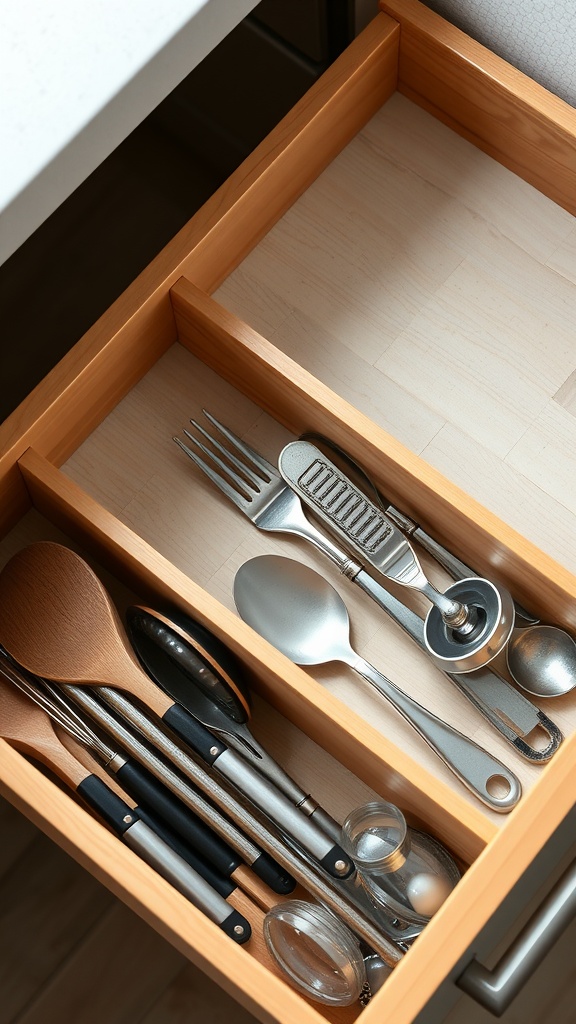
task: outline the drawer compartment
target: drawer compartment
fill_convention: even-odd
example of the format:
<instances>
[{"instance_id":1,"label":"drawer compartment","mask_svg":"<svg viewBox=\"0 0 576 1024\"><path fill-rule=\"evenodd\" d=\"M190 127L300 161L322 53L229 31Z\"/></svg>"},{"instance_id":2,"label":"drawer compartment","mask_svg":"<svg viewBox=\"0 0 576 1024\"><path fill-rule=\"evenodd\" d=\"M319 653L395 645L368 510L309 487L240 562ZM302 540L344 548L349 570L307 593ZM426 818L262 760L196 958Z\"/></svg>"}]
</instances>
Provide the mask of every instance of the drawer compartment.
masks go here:
<instances>
[{"instance_id":1,"label":"drawer compartment","mask_svg":"<svg viewBox=\"0 0 576 1024\"><path fill-rule=\"evenodd\" d=\"M265 295L252 271L259 241L307 188L314 179L394 93L399 71L402 92L434 91L427 78L417 87L412 66L422 37L442 48L441 20L409 2L407 20L381 14L290 115L11 418L1 430L0 484L5 534L0 550L2 564L22 545L38 538L61 539L95 562L121 607L134 595L150 604L171 600L219 636L243 662L256 696L254 733L337 819L374 792L399 804L411 822L433 833L455 853L465 871L460 884L361 1016L369 1024L389 1015L407 1024L414 1019L568 811L576 753L573 702L569 697L545 708L567 737L546 770L524 762L402 633L319 554L299 540L258 531L191 464L170 438L206 408L274 463L283 444L305 431L318 431L342 446L369 472L393 502L483 574L496 575L531 612L574 629L576 578L374 421L368 400L347 401L333 384L306 369L277 327L298 300L292 266L272 324L273 289ZM293 665L238 619L232 599L233 576L244 559L272 550L305 561L326 576L347 601L357 648L418 701L493 752L520 776L525 795L510 815L496 815L478 803L400 717L348 670L330 665L305 671ZM4 744L0 744L0 782L3 792L132 907L264 1021L321 1021L334 1015L302 999L262 961L257 941L253 951L235 946L43 774ZM362 235L369 228L358 216L357 251L342 231L333 245L356 272L363 271ZM365 306L350 290L342 304L359 334L365 327ZM550 230L568 234L570 215L560 210ZM319 214L320 229L338 233L338 217ZM425 556L422 561L440 587L449 581ZM302 275L298 285L313 301L315 282ZM419 598L400 595L418 611L426 610ZM397 293L401 304L409 283L400 276ZM406 223L415 233L421 225L406 211ZM394 156L394 138L377 141ZM369 130L360 143L373 146ZM527 86L526 117L533 92Z\"/></svg>"}]
</instances>

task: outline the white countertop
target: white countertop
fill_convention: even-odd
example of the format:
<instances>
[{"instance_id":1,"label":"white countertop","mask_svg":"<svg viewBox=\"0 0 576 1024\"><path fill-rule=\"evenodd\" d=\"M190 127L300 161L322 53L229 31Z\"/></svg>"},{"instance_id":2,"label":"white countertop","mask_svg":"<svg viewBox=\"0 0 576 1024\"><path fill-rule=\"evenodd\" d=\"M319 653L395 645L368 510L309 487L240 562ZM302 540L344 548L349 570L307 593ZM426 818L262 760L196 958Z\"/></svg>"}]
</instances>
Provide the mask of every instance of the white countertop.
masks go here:
<instances>
[{"instance_id":1,"label":"white countertop","mask_svg":"<svg viewBox=\"0 0 576 1024\"><path fill-rule=\"evenodd\" d=\"M0 263L5 260L224 37L255 7L258 0L89 0L81 5L77 0L2 0L0 7L0 133L2 155L0 159Z\"/></svg>"}]
</instances>

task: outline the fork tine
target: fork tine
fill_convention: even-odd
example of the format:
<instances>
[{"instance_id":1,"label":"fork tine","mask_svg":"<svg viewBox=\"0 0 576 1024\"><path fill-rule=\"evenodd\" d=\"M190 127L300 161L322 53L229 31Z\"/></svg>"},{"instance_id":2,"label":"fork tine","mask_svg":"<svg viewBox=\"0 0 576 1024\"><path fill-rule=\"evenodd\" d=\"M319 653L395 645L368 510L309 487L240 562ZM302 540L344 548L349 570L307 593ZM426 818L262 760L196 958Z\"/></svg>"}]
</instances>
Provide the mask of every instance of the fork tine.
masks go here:
<instances>
[{"instance_id":1,"label":"fork tine","mask_svg":"<svg viewBox=\"0 0 576 1024\"><path fill-rule=\"evenodd\" d=\"M260 453L256 451L243 441L228 428L220 422L210 413L205 408L202 411L209 421L241 452L258 466L265 476L271 479L280 479L280 474L276 467L265 459Z\"/></svg>"},{"instance_id":2,"label":"fork tine","mask_svg":"<svg viewBox=\"0 0 576 1024\"><path fill-rule=\"evenodd\" d=\"M246 494L234 489L230 484L228 480L223 477L193 451L178 437L174 435L173 439L185 453L226 496L243 511L246 511L251 501L250 497ZM229 476L234 476L239 486L246 488L246 484L231 470L224 466L217 457L208 452L209 458L220 465ZM208 451L202 445L203 451ZM195 443L200 446L200 442Z\"/></svg>"},{"instance_id":3,"label":"fork tine","mask_svg":"<svg viewBox=\"0 0 576 1024\"><path fill-rule=\"evenodd\" d=\"M249 466L238 458L210 434L196 421L191 418L190 422L211 444L215 448L223 454L227 460L239 470L250 482L257 491L261 489L263 482L262 476L256 475ZM204 451L207 456L213 457L212 452L208 449L193 435L186 429L184 431L185 435ZM223 463L221 467L226 468ZM246 490L245 482L244 486Z\"/></svg>"}]
</instances>

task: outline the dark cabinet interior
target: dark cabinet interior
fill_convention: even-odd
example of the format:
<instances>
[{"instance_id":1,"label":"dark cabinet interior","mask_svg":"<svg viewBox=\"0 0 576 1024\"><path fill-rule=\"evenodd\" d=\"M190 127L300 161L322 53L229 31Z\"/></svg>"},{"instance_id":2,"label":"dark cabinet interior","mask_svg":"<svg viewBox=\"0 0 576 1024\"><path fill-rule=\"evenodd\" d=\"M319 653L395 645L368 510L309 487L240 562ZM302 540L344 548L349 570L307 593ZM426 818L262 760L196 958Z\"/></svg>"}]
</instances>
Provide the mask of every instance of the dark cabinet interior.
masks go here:
<instances>
[{"instance_id":1,"label":"dark cabinet interior","mask_svg":"<svg viewBox=\"0 0 576 1024\"><path fill-rule=\"evenodd\" d=\"M4 334L1 358L0 420L4 419L94 322L295 103L350 41L353 33L348 0L265 0L178 86L0 268L0 312Z\"/></svg>"}]
</instances>

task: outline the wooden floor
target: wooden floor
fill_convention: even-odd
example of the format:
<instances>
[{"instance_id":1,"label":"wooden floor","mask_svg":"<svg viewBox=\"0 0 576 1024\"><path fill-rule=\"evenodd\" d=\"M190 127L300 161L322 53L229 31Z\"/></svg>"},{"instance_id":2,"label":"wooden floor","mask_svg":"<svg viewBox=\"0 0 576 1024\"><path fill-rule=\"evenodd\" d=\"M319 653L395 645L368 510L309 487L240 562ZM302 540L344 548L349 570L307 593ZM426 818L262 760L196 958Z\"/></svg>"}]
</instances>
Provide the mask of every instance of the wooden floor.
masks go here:
<instances>
[{"instance_id":1,"label":"wooden floor","mask_svg":"<svg viewBox=\"0 0 576 1024\"><path fill-rule=\"evenodd\" d=\"M574 572L576 568L576 484L573 465L576 437L576 221L562 210L401 97L395 96L223 285L215 297L448 476ZM51 1024L57 1020L82 1024L175 1024L186 1021L219 1024L229 1017L240 1024L254 1019L225 996L14 811L0 806L0 1024ZM571 954L576 930L572 928L503 1019L508 1024L532 1024L554 1018L557 1024L573 1024L576 977ZM464 999L445 1024L486 1024L491 1018ZM80 456L66 470L82 479ZM115 480L120 508L125 480Z\"/></svg>"}]
</instances>

